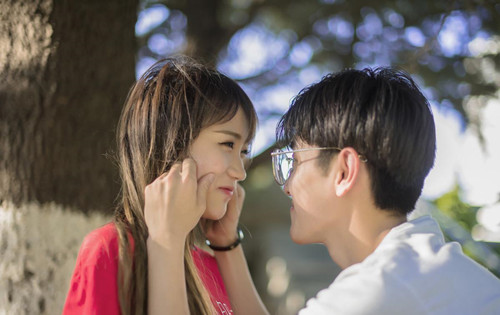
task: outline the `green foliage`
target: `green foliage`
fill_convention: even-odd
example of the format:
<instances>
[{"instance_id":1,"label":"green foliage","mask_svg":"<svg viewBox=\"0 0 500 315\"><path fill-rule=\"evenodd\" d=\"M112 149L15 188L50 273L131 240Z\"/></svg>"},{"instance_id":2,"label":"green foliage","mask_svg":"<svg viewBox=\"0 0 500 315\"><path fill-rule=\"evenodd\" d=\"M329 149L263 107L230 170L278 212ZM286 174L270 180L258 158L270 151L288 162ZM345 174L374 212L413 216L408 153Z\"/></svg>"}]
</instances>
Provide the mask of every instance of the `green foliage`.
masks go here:
<instances>
[{"instance_id":1,"label":"green foliage","mask_svg":"<svg viewBox=\"0 0 500 315\"><path fill-rule=\"evenodd\" d=\"M440 210L449 217L452 218L464 228L468 231L471 232L473 228L477 223L476 216L477 211L480 207L475 207L468 204L462 201L460 197L460 189L457 184L453 190L443 195L434 201L434 203L438 208Z\"/></svg>"},{"instance_id":2,"label":"green foliage","mask_svg":"<svg viewBox=\"0 0 500 315\"><path fill-rule=\"evenodd\" d=\"M454 189L433 201L438 210L433 215L438 221L442 228L446 241L459 241L465 254L488 269L498 277L500 277L500 269L496 261L500 255L500 244L480 242L472 239L470 235L473 229L478 223L476 217L479 207L473 206L466 203L460 198L460 188L457 184ZM459 225L466 231L466 235L454 226L455 223Z\"/></svg>"}]
</instances>

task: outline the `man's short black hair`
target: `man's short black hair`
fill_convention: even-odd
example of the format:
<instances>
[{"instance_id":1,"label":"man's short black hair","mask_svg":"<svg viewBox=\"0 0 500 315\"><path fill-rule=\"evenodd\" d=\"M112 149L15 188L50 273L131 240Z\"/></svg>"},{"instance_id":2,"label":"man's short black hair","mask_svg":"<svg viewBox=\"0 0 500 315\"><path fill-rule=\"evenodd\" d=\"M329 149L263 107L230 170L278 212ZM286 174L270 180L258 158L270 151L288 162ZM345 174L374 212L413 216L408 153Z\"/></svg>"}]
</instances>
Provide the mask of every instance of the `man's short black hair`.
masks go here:
<instances>
[{"instance_id":1,"label":"man's short black hair","mask_svg":"<svg viewBox=\"0 0 500 315\"><path fill-rule=\"evenodd\" d=\"M287 112L282 118L277 128L277 143L280 147L292 145L300 140L310 145L322 147L351 147L366 157L375 204L378 208L406 215L413 210L421 192L425 178L433 166L435 155L435 126L429 103L411 77L403 71L385 67L372 69L368 68L361 70L348 69L338 73L325 76L320 82L305 88L296 96ZM327 169L335 151L321 151L320 165Z\"/></svg>"}]
</instances>

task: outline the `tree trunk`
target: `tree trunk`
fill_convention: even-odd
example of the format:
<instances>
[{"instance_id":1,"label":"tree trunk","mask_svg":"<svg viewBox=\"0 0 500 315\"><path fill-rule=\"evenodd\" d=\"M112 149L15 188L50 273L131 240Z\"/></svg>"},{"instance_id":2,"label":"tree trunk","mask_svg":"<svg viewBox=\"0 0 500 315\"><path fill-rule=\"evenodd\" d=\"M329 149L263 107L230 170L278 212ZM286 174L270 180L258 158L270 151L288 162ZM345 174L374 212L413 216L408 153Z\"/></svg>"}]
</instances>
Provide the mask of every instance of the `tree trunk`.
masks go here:
<instances>
[{"instance_id":1,"label":"tree trunk","mask_svg":"<svg viewBox=\"0 0 500 315\"><path fill-rule=\"evenodd\" d=\"M183 53L193 57L204 64L212 66L216 66L219 55L221 51L228 43L234 33L238 28L223 24L226 17L222 18L225 13L224 8L228 2L221 0L174 0L167 2L168 7L182 11L186 16L188 20L186 33L187 41L187 47Z\"/></svg>"},{"instance_id":2,"label":"tree trunk","mask_svg":"<svg viewBox=\"0 0 500 315\"><path fill-rule=\"evenodd\" d=\"M116 124L129 87L134 82L135 46L134 28L139 0L73 1L40 0L0 1L0 258L0 313L17 314L55 314L60 313L67 290L77 251L84 234L106 221L111 213L118 190L117 170L112 159Z\"/></svg>"}]
</instances>

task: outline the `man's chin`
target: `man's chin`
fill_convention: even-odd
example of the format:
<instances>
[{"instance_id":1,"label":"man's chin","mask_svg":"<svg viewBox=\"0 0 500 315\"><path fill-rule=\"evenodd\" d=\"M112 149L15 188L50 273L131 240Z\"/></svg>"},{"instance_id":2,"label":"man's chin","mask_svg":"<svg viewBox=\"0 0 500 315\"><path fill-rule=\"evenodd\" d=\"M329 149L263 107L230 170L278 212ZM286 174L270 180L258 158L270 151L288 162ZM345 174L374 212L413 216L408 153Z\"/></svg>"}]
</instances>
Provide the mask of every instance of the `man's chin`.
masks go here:
<instances>
[{"instance_id":1,"label":"man's chin","mask_svg":"<svg viewBox=\"0 0 500 315\"><path fill-rule=\"evenodd\" d=\"M290 232L290 237L294 243L301 245L310 244L304 237L304 235L299 235L301 234L296 232L298 231L294 231L293 226L290 229L289 234Z\"/></svg>"}]
</instances>

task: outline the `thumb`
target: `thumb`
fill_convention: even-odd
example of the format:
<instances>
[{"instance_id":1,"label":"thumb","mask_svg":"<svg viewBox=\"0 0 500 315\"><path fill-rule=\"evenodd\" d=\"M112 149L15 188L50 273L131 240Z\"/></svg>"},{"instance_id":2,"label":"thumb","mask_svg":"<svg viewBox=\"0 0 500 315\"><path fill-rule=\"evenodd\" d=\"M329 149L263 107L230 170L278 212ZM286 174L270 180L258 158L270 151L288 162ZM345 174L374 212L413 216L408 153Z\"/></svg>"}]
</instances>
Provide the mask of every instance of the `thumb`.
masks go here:
<instances>
[{"instance_id":1,"label":"thumb","mask_svg":"<svg viewBox=\"0 0 500 315\"><path fill-rule=\"evenodd\" d=\"M197 197L198 205L203 205L203 207L206 203L207 192L211 184L214 180L215 179L215 175L213 173L209 173L202 177L198 182L198 186Z\"/></svg>"}]
</instances>

